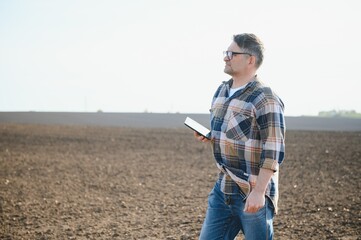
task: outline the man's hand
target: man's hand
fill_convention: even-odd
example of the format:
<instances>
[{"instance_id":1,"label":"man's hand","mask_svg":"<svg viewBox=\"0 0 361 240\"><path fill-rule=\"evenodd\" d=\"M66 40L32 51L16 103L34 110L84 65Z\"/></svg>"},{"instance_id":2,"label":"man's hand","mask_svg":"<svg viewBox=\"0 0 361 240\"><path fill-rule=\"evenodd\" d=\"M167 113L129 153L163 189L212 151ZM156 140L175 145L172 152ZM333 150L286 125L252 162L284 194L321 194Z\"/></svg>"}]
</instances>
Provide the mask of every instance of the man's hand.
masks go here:
<instances>
[{"instance_id":1,"label":"man's hand","mask_svg":"<svg viewBox=\"0 0 361 240\"><path fill-rule=\"evenodd\" d=\"M261 192L255 190L255 189L251 191L251 192L246 200L244 211L244 212L251 213L255 213L265 205L265 196L264 192Z\"/></svg>"},{"instance_id":2,"label":"man's hand","mask_svg":"<svg viewBox=\"0 0 361 240\"><path fill-rule=\"evenodd\" d=\"M195 131L194 132L194 137L198 140L202 142L210 142L210 140L203 136L199 134Z\"/></svg>"},{"instance_id":3,"label":"man's hand","mask_svg":"<svg viewBox=\"0 0 361 240\"><path fill-rule=\"evenodd\" d=\"M265 205L265 194L267 185L269 181L274 173L272 170L261 168L259 173L255 187L252 190L246 200L245 208L244 211L250 213L254 213L256 212Z\"/></svg>"}]
</instances>

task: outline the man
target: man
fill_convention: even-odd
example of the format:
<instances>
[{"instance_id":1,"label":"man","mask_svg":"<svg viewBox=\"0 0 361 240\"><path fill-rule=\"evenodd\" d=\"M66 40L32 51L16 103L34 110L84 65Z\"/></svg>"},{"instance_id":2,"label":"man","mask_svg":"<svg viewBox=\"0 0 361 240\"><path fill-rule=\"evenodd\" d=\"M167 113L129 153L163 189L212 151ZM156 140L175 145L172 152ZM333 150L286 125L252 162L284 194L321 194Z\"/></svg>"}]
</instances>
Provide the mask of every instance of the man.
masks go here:
<instances>
[{"instance_id":1,"label":"man","mask_svg":"<svg viewBox=\"0 0 361 240\"><path fill-rule=\"evenodd\" d=\"M241 34L233 36L233 41L224 53L225 67L223 71L232 77L229 81L221 83L213 98L211 110L211 141L195 133L195 137L202 142L210 142L213 147L213 152L216 164L220 171L218 179L208 198L208 206L206 215L200 235L200 240L225 239L234 239L241 230L245 236L246 240L252 240L273 239L273 217L277 210L278 192L278 169L284 158L285 146L284 140L285 136L285 124L283 112L284 106L282 101L270 88L263 85L258 79L256 73L263 60L263 46L260 40L253 34Z\"/></svg>"}]
</instances>

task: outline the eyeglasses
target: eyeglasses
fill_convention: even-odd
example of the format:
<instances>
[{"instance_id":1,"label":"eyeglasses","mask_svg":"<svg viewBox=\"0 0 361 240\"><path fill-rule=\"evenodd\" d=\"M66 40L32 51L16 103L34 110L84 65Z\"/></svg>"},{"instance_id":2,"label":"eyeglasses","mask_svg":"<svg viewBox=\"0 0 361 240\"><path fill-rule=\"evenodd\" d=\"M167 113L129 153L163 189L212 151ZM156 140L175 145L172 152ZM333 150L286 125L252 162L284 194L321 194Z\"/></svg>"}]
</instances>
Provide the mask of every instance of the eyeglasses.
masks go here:
<instances>
[{"instance_id":1,"label":"eyeglasses","mask_svg":"<svg viewBox=\"0 0 361 240\"><path fill-rule=\"evenodd\" d=\"M234 55L242 54L252 56L252 54L243 52L238 52L228 51L224 51L223 54L223 56L227 58L229 60L230 60L233 58L233 54Z\"/></svg>"}]
</instances>

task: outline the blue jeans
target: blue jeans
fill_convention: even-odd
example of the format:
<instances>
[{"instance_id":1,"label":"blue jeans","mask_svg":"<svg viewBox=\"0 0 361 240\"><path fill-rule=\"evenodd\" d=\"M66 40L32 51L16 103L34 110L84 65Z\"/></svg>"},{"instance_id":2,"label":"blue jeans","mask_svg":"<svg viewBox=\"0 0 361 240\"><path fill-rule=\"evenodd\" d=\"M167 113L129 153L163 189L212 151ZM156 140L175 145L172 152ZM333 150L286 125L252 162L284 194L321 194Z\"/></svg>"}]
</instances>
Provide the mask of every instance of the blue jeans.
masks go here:
<instances>
[{"instance_id":1,"label":"blue jeans","mask_svg":"<svg viewBox=\"0 0 361 240\"><path fill-rule=\"evenodd\" d=\"M261 240L265 239L269 240L273 239L273 223L274 209L271 201L267 196L265 206L255 213L245 213L244 211L245 202L239 194L231 195L224 194L220 189L220 183L218 180L213 189L210 193L208 199L208 206L205 219L202 228L199 239L202 240L218 240L228 239L232 240L236 237L240 230L243 232L246 240Z\"/></svg>"}]
</instances>

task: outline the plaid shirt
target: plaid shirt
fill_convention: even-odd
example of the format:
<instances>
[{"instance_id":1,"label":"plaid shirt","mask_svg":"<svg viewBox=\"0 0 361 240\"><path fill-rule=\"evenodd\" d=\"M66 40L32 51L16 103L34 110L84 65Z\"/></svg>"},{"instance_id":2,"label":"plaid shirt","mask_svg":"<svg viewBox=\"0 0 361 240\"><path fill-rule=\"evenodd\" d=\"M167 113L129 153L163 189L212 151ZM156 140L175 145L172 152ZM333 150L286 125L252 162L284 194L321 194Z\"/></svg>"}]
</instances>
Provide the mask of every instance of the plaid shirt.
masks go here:
<instances>
[{"instance_id":1,"label":"plaid shirt","mask_svg":"<svg viewBox=\"0 0 361 240\"><path fill-rule=\"evenodd\" d=\"M217 90L213 98L211 110L211 130L214 156L220 171L219 178L222 190L226 194L241 194L245 199L256 183L260 168L266 168L275 171L266 189L266 194L272 201L277 211L278 191L278 169L284 158L285 148L284 137L285 139L285 124L283 112L284 105L280 98L268 87L265 86L255 78L242 89L236 92L229 98L229 93L233 80L223 83Z\"/></svg>"}]
</instances>

